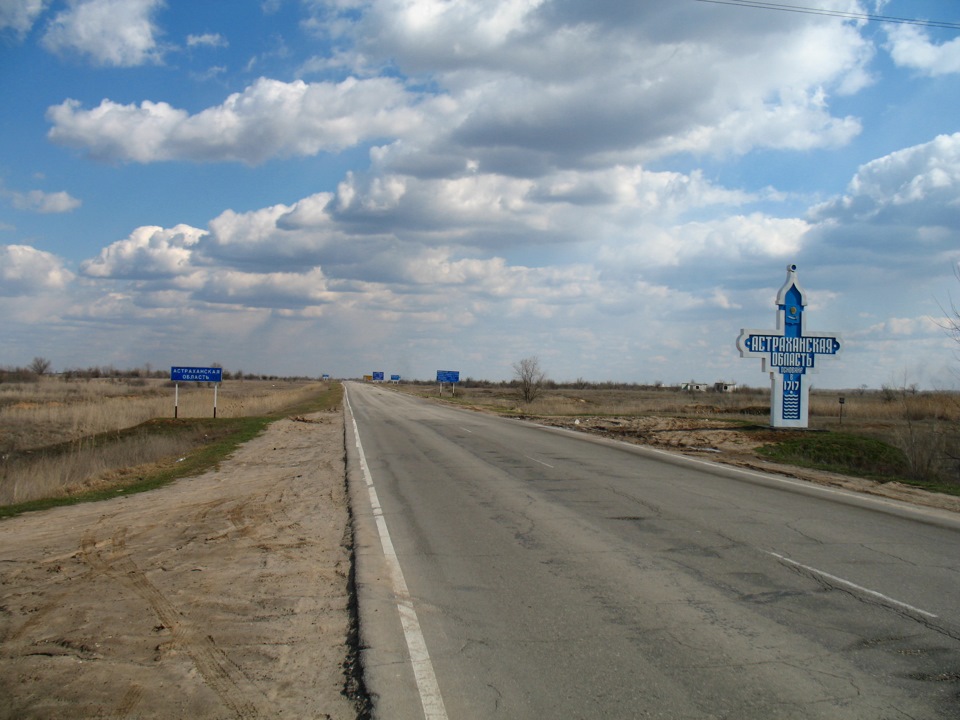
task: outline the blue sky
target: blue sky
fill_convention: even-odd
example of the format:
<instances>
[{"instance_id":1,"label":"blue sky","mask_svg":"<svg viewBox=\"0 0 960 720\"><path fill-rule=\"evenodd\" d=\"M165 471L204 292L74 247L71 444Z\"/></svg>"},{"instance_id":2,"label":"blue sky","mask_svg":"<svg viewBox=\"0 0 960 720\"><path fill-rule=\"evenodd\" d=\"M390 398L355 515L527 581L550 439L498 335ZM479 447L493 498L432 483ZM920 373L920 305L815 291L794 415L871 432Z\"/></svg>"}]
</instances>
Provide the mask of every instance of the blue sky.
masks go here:
<instances>
[{"instance_id":1,"label":"blue sky","mask_svg":"<svg viewBox=\"0 0 960 720\"><path fill-rule=\"evenodd\" d=\"M220 363L229 370L352 377L378 370L426 380L446 368L474 378L506 379L519 359L536 354L550 378L677 383L693 379L768 385L757 360L740 358L735 343L741 328L775 327L774 299L791 263L808 295L807 329L842 334L845 352L819 369L814 387L960 387L960 349L942 328L944 309L960 299L960 33L956 29L866 19L867 14L960 23L952 2L796 0L791 5L850 14L844 17L686 0L667 3L583 2L579 0L203 0L0 0L0 313L0 366L21 366L42 355L58 370L99 365L130 367Z\"/></svg>"}]
</instances>

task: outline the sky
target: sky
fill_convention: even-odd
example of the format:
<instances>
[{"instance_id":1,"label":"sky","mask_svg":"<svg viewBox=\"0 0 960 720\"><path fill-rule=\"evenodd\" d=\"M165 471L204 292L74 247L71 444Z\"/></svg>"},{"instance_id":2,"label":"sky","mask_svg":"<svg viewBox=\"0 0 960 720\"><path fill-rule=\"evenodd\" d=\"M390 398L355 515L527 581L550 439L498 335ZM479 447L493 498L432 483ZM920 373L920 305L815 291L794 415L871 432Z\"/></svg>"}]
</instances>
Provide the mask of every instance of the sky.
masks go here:
<instances>
[{"instance_id":1,"label":"sky","mask_svg":"<svg viewBox=\"0 0 960 720\"><path fill-rule=\"evenodd\" d=\"M26 366L36 357L49 359L54 369L222 364L229 371L352 378L376 371L429 381L443 368L475 379L510 380L520 359L536 356L549 379L665 383L728 381L761 388L771 383L757 358L741 358L735 343L741 329L776 328L776 295L793 263L806 296L806 331L841 336L842 355L819 361L814 388L960 388L960 346L942 327L960 290L960 5L925 0L784 0L776 10L749 2L562 0L0 0L0 367Z\"/></svg>"}]
</instances>

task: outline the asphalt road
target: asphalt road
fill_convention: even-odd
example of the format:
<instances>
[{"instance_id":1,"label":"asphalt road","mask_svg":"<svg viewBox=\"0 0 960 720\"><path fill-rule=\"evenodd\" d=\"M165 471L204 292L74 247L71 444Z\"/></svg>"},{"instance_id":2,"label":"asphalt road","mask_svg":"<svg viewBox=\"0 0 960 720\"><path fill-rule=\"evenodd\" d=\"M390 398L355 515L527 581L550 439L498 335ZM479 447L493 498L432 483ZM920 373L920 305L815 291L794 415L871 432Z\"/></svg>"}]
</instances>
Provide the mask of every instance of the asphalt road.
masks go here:
<instances>
[{"instance_id":1,"label":"asphalt road","mask_svg":"<svg viewBox=\"0 0 960 720\"><path fill-rule=\"evenodd\" d=\"M348 385L347 444L352 506L356 525L357 583L365 675L377 718L738 718L920 719L960 718L960 520L949 514L711 464L429 403L379 387Z\"/></svg>"}]
</instances>

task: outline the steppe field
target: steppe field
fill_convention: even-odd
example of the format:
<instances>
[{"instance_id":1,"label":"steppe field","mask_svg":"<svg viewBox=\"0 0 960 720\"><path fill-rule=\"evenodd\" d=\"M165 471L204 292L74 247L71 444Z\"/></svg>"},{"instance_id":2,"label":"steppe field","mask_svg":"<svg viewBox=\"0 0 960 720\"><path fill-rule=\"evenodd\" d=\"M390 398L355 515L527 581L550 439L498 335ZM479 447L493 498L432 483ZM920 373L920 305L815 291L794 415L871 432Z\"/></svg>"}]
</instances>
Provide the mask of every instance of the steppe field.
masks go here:
<instances>
[{"instance_id":1,"label":"steppe field","mask_svg":"<svg viewBox=\"0 0 960 720\"><path fill-rule=\"evenodd\" d=\"M232 438L251 436L262 430L264 422L290 412L302 412L314 402L339 404L339 386L310 380L229 380L216 387L216 419L214 415L215 387L204 383L180 383L178 390L168 380L153 378L121 378L67 379L56 376L45 376L28 382L0 382L0 507L56 496L70 495L137 482L184 460L202 449ZM337 396L327 399L324 395L335 390Z\"/></svg>"},{"instance_id":2,"label":"steppe field","mask_svg":"<svg viewBox=\"0 0 960 720\"><path fill-rule=\"evenodd\" d=\"M881 483L895 481L941 492L960 494L960 393L897 389L833 391L813 389L810 399L810 428L806 431L774 431L769 428L769 391L755 388L728 392L687 392L676 388L604 383L546 384L532 403L522 402L514 384L466 380L452 389L428 382L385 386L393 389L488 412L537 421L741 463L753 459L859 475ZM174 385L162 378L124 377L86 379L45 376L30 381L0 382L0 507L133 485L174 470L204 449L231 438L236 442L259 433L269 420L308 410L314 402L324 409L340 404L340 384L302 379L227 379L216 389L216 419L214 415L214 386L200 383L180 383L174 421Z\"/></svg>"}]
</instances>

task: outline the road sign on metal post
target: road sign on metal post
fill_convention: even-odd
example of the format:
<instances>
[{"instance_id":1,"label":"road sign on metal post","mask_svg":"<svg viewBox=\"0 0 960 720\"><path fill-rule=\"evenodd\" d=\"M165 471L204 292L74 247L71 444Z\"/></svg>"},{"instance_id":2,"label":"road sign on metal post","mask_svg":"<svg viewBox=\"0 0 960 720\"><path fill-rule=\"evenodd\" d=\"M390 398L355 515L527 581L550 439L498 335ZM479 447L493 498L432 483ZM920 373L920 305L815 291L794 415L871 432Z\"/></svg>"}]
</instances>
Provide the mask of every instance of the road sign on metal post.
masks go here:
<instances>
[{"instance_id":1,"label":"road sign on metal post","mask_svg":"<svg viewBox=\"0 0 960 720\"><path fill-rule=\"evenodd\" d=\"M777 295L777 327L775 331L742 329L736 343L742 357L761 357L763 371L769 372L771 379L771 425L775 427L808 427L809 374L815 372L817 356L837 356L842 348L842 340L837 333L806 333L804 310L807 295L796 279L796 265L788 265L787 278Z\"/></svg>"},{"instance_id":2,"label":"road sign on metal post","mask_svg":"<svg viewBox=\"0 0 960 720\"><path fill-rule=\"evenodd\" d=\"M455 395L455 384L460 381L459 375L459 371L439 370L437 372L437 381L440 385L440 396L442 396L443 383L450 383L452 387L452 394Z\"/></svg>"},{"instance_id":3,"label":"road sign on metal post","mask_svg":"<svg viewBox=\"0 0 960 720\"><path fill-rule=\"evenodd\" d=\"M171 368L170 379L175 382L175 407L174 418L178 418L179 392L179 382L203 382L214 383L213 417L217 418L217 395L218 387L222 380L222 368L216 367L197 367L175 366Z\"/></svg>"}]
</instances>

